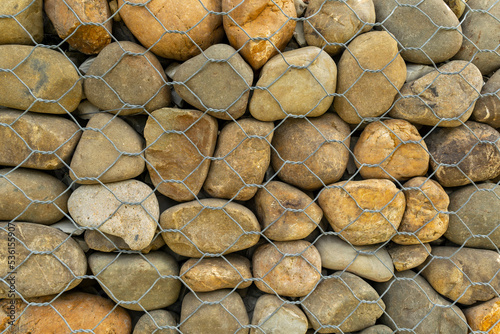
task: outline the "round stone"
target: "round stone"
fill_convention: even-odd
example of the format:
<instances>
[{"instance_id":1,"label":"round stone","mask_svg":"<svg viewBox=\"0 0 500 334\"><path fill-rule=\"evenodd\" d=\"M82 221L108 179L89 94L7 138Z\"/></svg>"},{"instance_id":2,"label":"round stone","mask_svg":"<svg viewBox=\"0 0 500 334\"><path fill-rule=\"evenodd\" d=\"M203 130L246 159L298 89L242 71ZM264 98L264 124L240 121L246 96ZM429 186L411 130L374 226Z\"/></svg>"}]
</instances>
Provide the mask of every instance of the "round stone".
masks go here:
<instances>
[{"instance_id":1,"label":"round stone","mask_svg":"<svg viewBox=\"0 0 500 334\"><path fill-rule=\"evenodd\" d=\"M472 117L475 121L488 124L495 128L500 128L500 71L496 71L488 80L481 90L481 96L477 101L473 110Z\"/></svg>"},{"instance_id":2,"label":"round stone","mask_svg":"<svg viewBox=\"0 0 500 334\"><path fill-rule=\"evenodd\" d=\"M359 333L360 334L391 334L394 332L393 331L390 327L383 325L376 325L367 328Z\"/></svg>"},{"instance_id":3,"label":"round stone","mask_svg":"<svg viewBox=\"0 0 500 334\"><path fill-rule=\"evenodd\" d=\"M175 328L177 324L175 317L172 313L166 310L161 309L157 310L150 311L141 316L139 320L134 328L133 334L175 334L179 332Z\"/></svg>"}]
</instances>

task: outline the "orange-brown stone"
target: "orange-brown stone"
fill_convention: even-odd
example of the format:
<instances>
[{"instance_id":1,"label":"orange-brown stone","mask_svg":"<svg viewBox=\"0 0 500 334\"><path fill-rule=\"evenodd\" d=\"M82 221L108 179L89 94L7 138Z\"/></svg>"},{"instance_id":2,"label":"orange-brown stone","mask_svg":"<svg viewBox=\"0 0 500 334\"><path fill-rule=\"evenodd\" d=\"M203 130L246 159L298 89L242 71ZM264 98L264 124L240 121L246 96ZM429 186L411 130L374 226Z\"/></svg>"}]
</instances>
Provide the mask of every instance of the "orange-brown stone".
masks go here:
<instances>
[{"instance_id":1,"label":"orange-brown stone","mask_svg":"<svg viewBox=\"0 0 500 334\"><path fill-rule=\"evenodd\" d=\"M472 331L477 331L486 332L490 334L500 334L500 298L497 297L489 301L467 309L464 309L463 311L466 317L468 323Z\"/></svg>"}]
</instances>

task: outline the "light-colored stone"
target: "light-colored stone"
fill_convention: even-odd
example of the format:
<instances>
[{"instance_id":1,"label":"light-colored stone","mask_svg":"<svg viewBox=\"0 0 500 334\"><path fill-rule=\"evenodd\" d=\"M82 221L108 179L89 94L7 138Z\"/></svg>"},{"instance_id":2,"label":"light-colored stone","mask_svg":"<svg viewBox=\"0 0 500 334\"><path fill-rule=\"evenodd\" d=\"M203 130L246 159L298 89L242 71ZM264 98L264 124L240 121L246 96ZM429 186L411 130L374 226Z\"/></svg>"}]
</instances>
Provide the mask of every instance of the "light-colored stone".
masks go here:
<instances>
[{"instance_id":1,"label":"light-colored stone","mask_svg":"<svg viewBox=\"0 0 500 334\"><path fill-rule=\"evenodd\" d=\"M44 35L43 24L43 0L5 0L0 3L0 15L8 15L13 17L5 17L0 19L0 44L30 44L41 43Z\"/></svg>"},{"instance_id":2,"label":"light-colored stone","mask_svg":"<svg viewBox=\"0 0 500 334\"><path fill-rule=\"evenodd\" d=\"M161 309L159 310L154 310L146 313L139 318L139 320L134 328L133 334L175 334L179 332L174 328L167 328L170 327L176 327L177 323L174 315L170 312L166 310Z\"/></svg>"},{"instance_id":3,"label":"light-colored stone","mask_svg":"<svg viewBox=\"0 0 500 334\"><path fill-rule=\"evenodd\" d=\"M387 250L393 261L394 267L397 271L403 271L411 269L416 267L424 262L430 254L432 250L431 246L429 244L407 245L400 245L392 244Z\"/></svg>"},{"instance_id":4,"label":"light-colored stone","mask_svg":"<svg viewBox=\"0 0 500 334\"><path fill-rule=\"evenodd\" d=\"M490 334L500 334L500 326L498 323L500 319L500 298L497 297L489 301L467 309L463 311L467 319L467 321L472 331L481 331L486 332Z\"/></svg>"},{"instance_id":5,"label":"light-colored stone","mask_svg":"<svg viewBox=\"0 0 500 334\"><path fill-rule=\"evenodd\" d=\"M125 250L131 250L130 246L121 238L119 237L104 233L98 230L85 230L85 234L84 236L85 242L88 246L91 249L103 252L109 252ZM150 252L159 249L165 245L163 238L159 234L155 234L155 236L151 242L147 247L140 250L141 252L146 254Z\"/></svg>"},{"instance_id":6,"label":"light-colored stone","mask_svg":"<svg viewBox=\"0 0 500 334\"><path fill-rule=\"evenodd\" d=\"M481 96L477 101L473 110L472 117L475 121L485 123L495 128L500 128L500 71L496 71L488 80L481 90Z\"/></svg>"}]
</instances>

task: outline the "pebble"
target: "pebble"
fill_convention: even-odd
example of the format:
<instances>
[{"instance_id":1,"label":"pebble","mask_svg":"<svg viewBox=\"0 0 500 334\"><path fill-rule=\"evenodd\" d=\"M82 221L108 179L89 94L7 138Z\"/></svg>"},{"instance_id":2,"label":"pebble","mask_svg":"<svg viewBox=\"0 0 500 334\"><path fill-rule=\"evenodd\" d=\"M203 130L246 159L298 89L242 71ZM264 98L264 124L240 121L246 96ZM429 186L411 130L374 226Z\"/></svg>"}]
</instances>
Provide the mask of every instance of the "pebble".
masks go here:
<instances>
[{"instance_id":1,"label":"pebble","mask_svg":"<svg viewBox=\"0 0 500 334\"><path fill-rule=\"evenodd\" d=\"M157 310L150 311L139 318L139 320L135 326L132 334L175 334L179 332L174 328L167 328L170 327L176 327L177 323L174 315L170 312L166 310L161 309ZM161 329L160 327L165 327Z\"/></svg>"},{"instance_id":2,"label":"pebble","mask_svg":"<svg viewBox=\"0 0 500 334\"><path fill-rule=\"evenodd\" d=\"M360 334L392 334L393 332L391 328L387 326L383 325L376 325L367 328L359 333Z\"/></svg>"},{"instance_id":3,"label":"pebble","mask_svg":"<svg viewBox=\"0 0 500 334\"><path fill-rule=\"evenodd\" d=\"M500 298L497 297L487 302L479 304L473 307L465 309L463 311L467 319L467 321L472 331L481 331L486 332L490 334L500 334L500 325L497 323L500 319Z\"/></svg>"},{"instance_id":4,"label":"pebble","mask_svg":"<svg viewBox=\"0 0 500 334\"><path fill-rule=\"evenodd\" d=\"M426 243L427 244L405 245L392 244L387 250L393 261L394 267L397 271L403 271L415 268L424 262L430 254L432 250L430 244Z\"/></svg>"},{"instance_id":5,"label":"pebble","mask_svg":"<svg viewBox=\"0 0 500 334\"><path fill-rule=\"evenodd\" d=\"M500 92L499 94L500 86L500 71L496 71L488 80L481 90L481 96L477 101L473 110L472 117L475 121L488 124L495 128L500 128Z\"/></svg>"},{"instance_id":6,"label":"pebble","mask_svg":"<svg viewBox=\"0 0 500 334\"><path fill-rule=\"evenodd\" d=\"M130 246L121 238L119 237L104 233L98 230L85 230L85 236L84 234L85 242L89 248L95 250L103 252L111 252L125 250L131 250ZM150 252L159 249L165 245L163 238L159 235L155 233L155 236L150 244L145 248L140 250L141 252L146 254Z\"/></svg>"},{"instance_id":7,"label":"pebble","mask_svg":"<svg viewBox=\"0 0 500 334\"><path fill-rule=\"evenodd\" d=\"M13 15L9 18L5 17L0 19L0 30L2 33L0 36L0 45L7 44L26 44L31 45L42 42L44 34L43 25L43 0L7 0L0 3L0 15Z\"/></svg>"}]
</instances>

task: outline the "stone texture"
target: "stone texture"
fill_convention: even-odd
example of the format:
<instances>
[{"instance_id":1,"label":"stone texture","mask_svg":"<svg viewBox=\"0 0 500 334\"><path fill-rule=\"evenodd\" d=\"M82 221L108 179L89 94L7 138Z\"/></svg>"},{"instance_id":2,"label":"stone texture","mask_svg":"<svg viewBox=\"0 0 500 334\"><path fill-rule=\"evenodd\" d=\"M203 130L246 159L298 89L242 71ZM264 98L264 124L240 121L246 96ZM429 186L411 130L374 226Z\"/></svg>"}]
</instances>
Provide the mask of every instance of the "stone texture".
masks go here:
<instances>
[{"instance_id":1,"label":"stone texture","mask_svg":"<svg viewBox=\"0 0 500 334\"><path fill-rule=\"evenodd\" d=\"M495 128L500 127L500 92L499 94L500 86L500 71L496 71L488 80L481 90L481 96L477 101L473 110L472 117L475 121L485 123L490 125Z\"/></svg>"},{"instance_id":2,"label":"stone texture","mask_svg":"<svg viewBox=\"0 0 500 334\"><path fill-rule=\"evenodd\" d=\"M327 184L338 181L345 171L349 156L350 130L347 124L336 115L332 113L328 113L319 117L307 119L300 119L288 118L276 128L272 142L271 161L272 167L277 173L280 179L290 184L306 190L315 190ZM293 163L285 163L289 160Z\"/></svg>"},{"instance_id":3,"label":"stone texture","mask_svg":"<svg viewBox=\"0 0 500 334\"><path fill-rule=\"evenodd\" d=\"M238 120L238 122L230 122L221 130L219 135L216 149L214 154L214 158L223 158L223 160L215 160L211 162L209 171L203 187L208 194L213 197L224 198L245 201L251 199L259 189L252 184L260 185L263 182L265 174L269 166L271 158L271 149L270 145L274 132L274 124L271 122L262 122L249 118ZM257 136L252 139L248 136Z\"/></svg>"},{"instance_id":4,"label":"stone texture","mask_svg":"<svg viewBox=\"0 0 500 334\"><path fill-rule=\"evenodd\" d=\"M466 6L466 2L469 0L444 0L445 2L448 6L458 18L460 18L465 10Z\"/></svg>"},{"instance_id":5,"label":"stone texture","mask_svg":"<svg viewBox=\"0 0 500 334\"><path fill-rule=\"evenodd\" d=\"M405 61L422 64L430 64L439 63L449 59L455 55L459 50L463 39L458 18L442 0L429 0L422 2L415 0L407 0L400 2L393 0L374 0L377 22L382 22L383 26L400 42L403 49L401 54ZM405 48L419 48L416 50L408 50ZM411 5L415 7L405 6L401 6L401 4Z\"/></svg>"},{"instance_id":6,"label":"stone texture","mask_svg":"<svg viewBox=\"0 0 500 334\"><path fill-rule=\"evenodd\" d=\"M393 262L386 249L379 245L365 246L353 246L342 240L338 237L333 235L323 235L314 243L320 254L323 267L328 269L346 271L353 273L363 278L378 282L383 282L392 278L394 271Z\"/></svg>"},{"instance_id":7,"label":"stone texture","mask_svg":"<svg viewBox=\"0 0 500 334\"><path fill-rule=\"evenodd\" d=\"M185 334L198 334L229 333L248 334L249 329L243 327L249 325L249 319L242 299L239 294L227 289L222 290L194 294L190 292L185 296L182 303L180 331Z\"/></svg>"},{"instance_id":8,"label":"stone texture","mask_svg":"<svg viewBox=\"0 0 500 334\"><path fill-rule=\"evenodd\" d=\"M358 168L361 175L364 179L376 178L387 179L405 180L412 177L425 175L428 169L429 161L429 156L426 145L415 126L405 120L397 119L375 122L368 124L361 134L354 148L355 163ZM362 164L368 164L379 165L376 167L361 167Z\"/></svg>"},{"instance_id":9,"label":"stone texture","mask_svg":"<svg viewBox=\"0 0 500 334\"><path fill-rule=\"evenodd\" d=\"M462 312L458 307L436 293L425 279L412 271L408 270L403 272L397 273L395 278L390 281L384 283L380 283L375 286L382 299L386 306L385 314L381 317L380 322L388 326L395 332L408 332L418 334L468 334L468 329L466 319Z\"/></svg>"},{"instance_id":10,"label":"stone texture","mask_svg":"<svg viewBox=\"0 0 500 334\"><path fill-rule=\"evenodd\" d=\"M496 334L500 333L500 325L497 323L500 319L500 298L495 298L489 301L467 309L464 309L463 311L467 319L467 321L472 331L482 331L486 332L490 334Z\"/></svg>"},{"instance_id":11,"label":"stone texture","mask_svg":"<svg viewBox=\"0 0 500 334\"><path fill-rule=\"evenodd\" d=\"M107 45L111 42L112 20L110 20L111 12L106 0L87 1L85 0L44 0L44 6L45 12L51 21L59 36L70 44L74 48L79 51L86 54L97 54Z\"/></svg>"},{"instance_id":12,"label":"stone texture","mask_svg":"<svg viewBox=\"0 0 500 334\"><path fill-rule=\"evenodd\" d=\"M253 117L262 121L273 121L283 119L290 115L305 115L309 117L315 117L320 116L326 112L332 103L337 81L337 66L331 57L319 48L311 46L284 52L271 58L264 66L261 71L256 86L266 88L255 90L249 104L249 110ZM303 68L294 68L290 66L298 66Z\"/></svg>"},{"instance_id":13,"label":"stone texture","mask_svg":"<svg viewBox=\"0 0 500 334\"><path fill-rule=\"evenodd\" d=\"M0 169L0 221L9 221L13 220L30 222L48 225L55 223L64 217L68 211L67 202L71 192L68 190L66 185L56 178L48 174L38 171L20 168L14 170L9 168L4 169ZM50 202L45 204L39 203L33 203L33 201L42 201Z\"/></svg>"},{"instance_id":14,"label":"stone texture","mask_svg":"<svg viewBox=\"0 0 500 334\"><path fill-rule=\"evenodd\" d=\"M369 179L371 180L341 182L330 185L322 190L318 198L319 205L323 209L325 216L335 232L339 232L341 237L353 245L367 245L380 243L388 240L396 234L404 213L406 201L403 192L396 188L395 184L388 180ZM376 212L367 212L363 210L376 210Z\"/></svg>"},{"instance_id":15,"label":"stone texture","mask_svg":"<svg viewBox=\"0 0 500 334\"><path fill-rule=\"evenodd\" d=\"M418 177L410 180L403 185L404 192L406 200L406 209L403 218L399 227L398 232L405 232L405 234L399 234L393 237L392 241L396 243L404 245L426 243L436 240L442 236L448 228L449 216L446 212L448 212L449 198L447 194L440 184L433 180L422 177Z\"/></svg>"},{"instance_id":16,"label":"stone texture","mask_svg":"<svg viewBox=\"0 0 500 334\"><path fill-rule=\"evenodd\" d=\"M29 298L57 294L75 288L83 279L75 277L86 275L87 263L85 254L76 241L60 230L47 226L29 223L3 223L0 232L0 275L6 282L15 284L16 298ZM0 286L0 298L12 297L7 284L3 282ZM12 252L14 248L14 264L9 256ZM31 252L50 252L47 254L35 254ZM8 274L14 271L14 274Z\"/></svg>"},{"instance_id":17,"label":"stone texture","mask_svg":"<svg viewBox=\"0 0 500 334\"><path fill-rule=\"evenodd\" d=\"M183 264L180 270L180 275L183 282L186 285L193 291L198 292L207 292L222 289L231 289L235 288L242 289L246 288L252 284L252 276L250 268L250 261L246 258L242 256L234 254L230 254L224 257L216 258L190 259Z\"/></svg>"},{"instance_id":18,"label":"stone texture","mask_svg":"<svg viewBox=\"0 0 500 334\"><path fill-rule=\"evenodd\" d=\"M421 274L432 286L439 293L448 298L461 304L470 305L478 301L487 301L498 295L500 288L500 277L498 273L500 269L500 255L495 251L467 248L439 246L441 247L433 247L432 254L420 268L422 269Z\"/></svg>"},{"instance_id":19,"label":"stone texture","mask_svg":"<svg viewBox=\"0 0 500 334\"><path fill-rule=\"evenodd\" d=\"M258 326L258 328L250 328L250 334L306 334L308 326L308 321L306 316L300 308L296 305L287 303L275 295L263 294L257 301L253 312L252 325Z\"/></svg>"},{"instance_id":20,"label":"stone texture","mask_svg":"<svg viewBox=\"0 0 500 334\"><path fill-rule=\"evenodd\" d=\"M134 328L133 334L174 334L178 333L176 329L172 328L164 328L160 329L160 327L168 327L166 326L175 327L177 324L174 316L170 311L159 309L161 310L155 310L144 314L139 320Z\"/></svg>"},{"instance_id":21,"label":"stone texture","mask_svg":"<svg viewBox=\"0 0 500 334\"><path fill-rule=\"evenodd\" d=\"M0 36L0 44L33 44L42 42L44 32L43 29L43 4L42 0L5 0L0 3L0 15L12 15L12 18L4 18L0 19L0 30L2 33Z\"/></svg>"},{"instance_id":22,"label":"stone texture","mask_svg":"<svg viewBox=\"0 0 500 334\"><path fill-rule=\"evenodd\" d=\"M393 261L394 267L397 271L403 271L411 269L416 267L424 262L430 254L432 249L429 244L407 245L402 245L392 244L387 250Z\"/></svg>"},{"instance_id":23,"label":"stone texture","mask_svg":"<svg viewBox=\"0 0 500 334\"><path fill-rule=\"evenodd\" d=\"M169 208L161 214L160 221L162 229L174 229L179 231L165 232L161 235L171 250L180 255L191 257L200 257L206 253L221 253L226 254L251 247L257 243L259 239L260 226L253 212L240 204L220 199L202 199L177 205Z\"/></svg>"},{"instance_id":24,"label":"stone texture","mask_svg":"<svg viewBox=\"0 0 500 334\"><path fill-rule=\"evenodd\" d=\"M206 178L210 165L210 160L205 159L213 155L217 137L217 123L215 119L196 110L185 110L170 108L163 108L152 113L148 119L144 132L147 147L145 153L147 161L147 167L152 181L158 191L164 195L177 201L186 201L193 200L200 190ZM176 133L172 131L182 131L182 133ZM171 180L177 182L169 182Z\"/></svg>"},{"instance_id":25,"label":"stone texture","mask_svg":"<svg viewBox=\"0 0 500 334\"><path fill-rule=\"evenodd\" d=\"M145 111L151 112L157 109L168 106L170 102L170 88L166 85L167 78L158 59L143 47L128 41L121 41L110 44L104 48L90 66L86 76L96 76L101 78L86 78L84 82L85 95L90 102L102 110L108 111L114 114L118 113L122 116L139 113Z\"/></svg>"},{"instance_id":26,"label":"stone texture","mask_svg":"<svg viewBox=\"0 0 500 334\"><path fill-rule=\"evenodd\" d=\"M91 331L96 334L129 334L132 329L131 319L128 313L122 308L116 305L110 300L97 295L80 292L71 292L56 296L49 296L30 299L30 303L51 303L47 305L28 305L23 301L18 301L16 305L16 314L19 315L15 325L3 332L7 334L27 333L36 334L59 333L68 333L74 331L84 330ZM0 304L0 330L5 330L9 303L9 299L4 299Z\"/></svg>"},{"instance_id":27,"label":"stone texture","mask_svg":"<svg viewBox=\"0 0 500 334\"><path fill-rule=\"evenodd\" d=\"M355 275L347 272L336 272L330 277L323 280L309 296L302 298L301 305L309 320L314 329L319 333L341 333L357 331L364 329L375 324L376 320L384 313L385 307L384 303L376 292L367 282ZM319 329L322 326L339 326L337 327L323 328Z\"/></svg>"},{"instance_id":28,"label":"stone texture","mask_svg":"<svg viewBox=\"0 0 500 334\"><path fill-rule=\"evenodd\" d=\"M344 121L351 124L357 124L367 117L377 117L385 113L391 106L398 91L404 84L406 77L406 66L404 61L398 53L398 45L394 37L384 31L374 31L360 35L349 43L348 48L342 55L338 64L338 74L337 93L344 95L335 98L333 106L335 110ZM377 71L369 73L364 70Z\"/></svg>"},{"instance_id":29,"label":"stone texture","mask_svg":"<svg viewBox=\"0 0 500 334\"><path fill-rule=\"evenodd\" d=\"M0 85L2 89L0 93L0 105L11 108L26 110L43 113L64 114L74 111L78 106L82 97L82 81L73 63L64 55L57 51L45 48L38 48L22 45L0 45L0 68L13 71L0 73ZM35 99L54 100L51 102L35 101Z\"/></svg>"},{"instance_id":30,"label":"stone texture","mask_svg":"<svg viewBox=\"0 0 500 334\"><path fill-rule=\"evenodd\" d=\"M96 229L108 234L120 237L127 243L132 250L142 250L150 244L154 236L159 216L159 206L157 198L150 187L137 180L129 180L103 185L82 185L73 192L68 201L68 209L75 222L84 227Z\"/></svg>"},{"instance_id":31,"label":"stone texture","mask_svg":"<svg viewBox=\"0 0 500 334\"><path fill-rule=\"evenodd\" d=\"M108 296L117 303L120 301L133 302L119 305L125 308L136 311L153 310L166 307L172 304L178 299L181 287L181 281L176 278L165 276L179 276L179 270L178 265L173 257L168 254L161 251L156 251L148 254L127 254L101 253L96 252L89 256L88 260L89 266L101 286Z\"/></svg>"},{"instance_id":32,"label":"stone texture","mask_svg":"<svg viewBox=\"0 0 500 334\"><path fill-rule=\"evenodd\" d=\"M130 1L118 0L119 13L126 25L141 44L159 56L166 58L184 61L198 54L212 45L221 41L224 34L221 15L209 14L208 11L215 12L221 12L221 0L136 0ZM167 33L166 30L177 30L183 33Z\"/></svg>"},{"instance_id":33,"label":"stone texture","mask_svg":"<svg viewBox=\"0 0 500 334\"><path fill-rule=\"evenodd\" d=\"M255 210L265 236L271 240L280 241L286 241L297 240L305 238L319 225L323 216L323 212L319 206L305 193L294 187L282 182L276 181L271 181L266 184L264 188L259 189L255 197ZM299 211L290 211L292 210L301 210Z\"/></svg>"},{"instance_id":34,"label":"stone texture","mask_svg":"<svg viewBox=\"0 0 500 334\"><path fill-rule=\"evenodd\" d=\"M372 326L360 332L359 334L392 334L393 332L391 328L387 326L383 325L374 325L376 326Z\"/></svg>"},{"instance_id":35,"label":"stone texture","mask_svg":"<svg viewBox=\"0 0 500 334\"><path fill-rule=\"evenodd\" d=\"M266 0L260 0L249 2L242 2L239 0L222 0L222 11L229 14L223 16L224 29L230 44L236 49L238 49L243 58L256 70L260 68L272 57L282 51L291 39L297 23L291 19L296 18L296 12L293 0L281 0L274 2L270 2ZM263 40L253 40L258 38Z\"/></svg>"},{"instance_id":36,"label":"stone texture","mask_svg":"<svg viewBox=\"0 0 500 334\"><path fill-rule=\"evenodd\" d=\"M85 241L89 248L92 249L103 252L111 252L125 250L131 250L130 246L121 238L119 237L104 233L98 230L86 230L84 235ZM163 238L159 234L155 234L155 236L151 242L147 247L140 250L141 252L146 254L152 251L159 249L165 245Z\"/></svg>"},{"instance_id":37,"label":"stone texture","mask_svg":"<svg viewBox=\"0 0 500 334\"><path fill-rule=\"evenodd\" d=\"M432 158L430 162L431 167L434 171L434 176L443 187L454 187L468 184L472 182L477 182L487 180L494 178L500 174L500 159L499 144L500 133L486 124L467 121L465 124L455 128L447 128L435 129L425 140ZM445 166L442 164L448 164L453 166Z\"/></svg>"},{"instance_id":38,"label":"stone texture","mask_svg":"<svg viewBox=\"0 0 500 334\"><path fill-rule=\"evenodd\" d=\"M173 80L182 83L174 86L175 90L183 100L202 111L206 111L210 115L217 118L226 120L237 119L245 113L254 76L252 69L242 58L233 47L225 44L217 44L208 48L201 54L190 59L182 64L176 69ZM218 110L206 110L210 108Z\"/></svg>"},{"instance_id":39,"label":"stone texture","mask_svg":"<svg viewBox=\"0 0 500 334\"><path fill-rule=\"evenodd\" d=\"M277 294L290 297L299 297L308 295L315 288L321 277L321 258L317 249L309 242L302 240L297 241L277 242L273 244L265 244L259 247L253 255L252 261L254 278L259 279L254 283L261 291L272 294Z\"/></svg>"},{"instance_id":40,"label":"stone texture","mask_svg":"<svg viewBox=\"0 0 500 334\"><path fill-rule=\"evenodd\" d=\"M401 90L402 98L398 99L389 113L389 116L407 120L413 123L433 126L450 127L456 127L468 120L472 113L483 84L482 76L479 70L474 64L463 61L450 61L420 78L405 84Z\"/></svg>"},{"instance_id":41,"label":"stone texture","mask_svg":"<svg viewBox=\"0 0 500 334\"><path fill-rule=\"evenodd\" d=\"M310 0L304 16L308 18L304 23L304 34L308 45L316 46L322 48L331 55L335 55L341 52L343 47L337 44L331 45L327 45L327 43L335 43L344 44L359 34L370 31L373 27L369 25L375 23L375 8L372 0L349 0L345 2L337 1Z\"/></svg>"}]
</instances>

